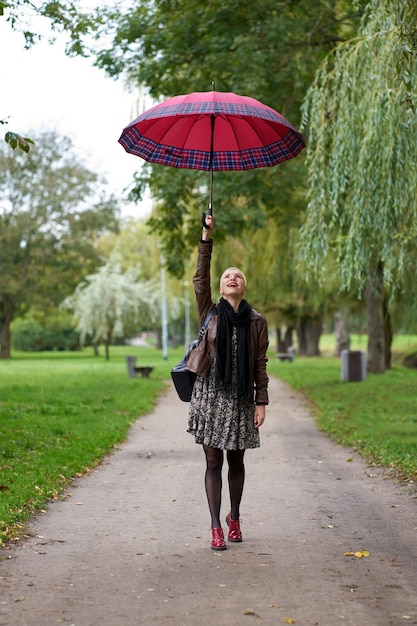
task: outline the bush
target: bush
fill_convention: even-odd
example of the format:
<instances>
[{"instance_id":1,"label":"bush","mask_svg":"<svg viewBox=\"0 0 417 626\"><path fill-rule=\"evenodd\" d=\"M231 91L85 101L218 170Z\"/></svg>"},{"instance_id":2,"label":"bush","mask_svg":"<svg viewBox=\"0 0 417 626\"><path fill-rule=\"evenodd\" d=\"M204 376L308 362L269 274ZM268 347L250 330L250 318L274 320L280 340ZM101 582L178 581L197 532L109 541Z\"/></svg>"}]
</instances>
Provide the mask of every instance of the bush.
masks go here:
<instances>
[{"instance_id":1,"label":"bush","mask_svg":"<svg viewBox=\"0 0 417 626\"><path fill-rule=\"evenodd\" d=\"M32 317L28 318L15 320L12 326L12 345L13 349L27 352L65 350L70 350L72 351L80 349L80 344L79 333L74 330L67 316L58 315L48 317L42 320L38 320Z\"/></svg>"}]
</instances>

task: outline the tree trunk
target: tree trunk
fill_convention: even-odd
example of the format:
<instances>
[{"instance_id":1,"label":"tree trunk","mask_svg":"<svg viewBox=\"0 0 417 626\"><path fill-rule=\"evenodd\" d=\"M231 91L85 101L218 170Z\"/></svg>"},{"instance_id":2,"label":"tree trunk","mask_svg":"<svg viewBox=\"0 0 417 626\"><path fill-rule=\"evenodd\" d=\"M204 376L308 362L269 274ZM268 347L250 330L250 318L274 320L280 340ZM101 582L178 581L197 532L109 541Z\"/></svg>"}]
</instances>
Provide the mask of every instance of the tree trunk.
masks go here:
<instances>
[{"instance_id":1,"label":"tree trunk","mask_svg":"<svg viewBox=\"0 0 417 626\"><path fill-rule=\"evenodd\" d=\"M339 357L341 354L342 350L348 350L350 346L349 325L349 313L348 309L343 309L334 313L334 331L336 343L334 352L334 356Z\"/></svg>"},{"instance_id":2,"label":"tree trunk","mask_svg":"<svg viewBox=\"0 0 417 626\"><path fill-rule=\"evenodd\" d=\"M373 373L384 373L386 369L384 310L383 266L381 262L376 268L371 268L368 285L365 291L366 299L367 321L368 345L368 354L367 371Z\"/></svg>"},{"instance_id":3,"label":"tree trunk","mask_svg":"<svg viewBox=\"0 0 417 626\"><path fill-rule=\"evenodd\" d=\"M293 332L294 328L291 326L287 326L283 335L281 327L276 327L276 331L277 353L283 353L287 352L288 348L293 345Z\"/></svg>"},{"instance_id":4,"label":"tree trunk","mask_svg":"<svg viewBox=\"0 0 417 626\"><path fill-rule=\"evenodd\" d=\"M391 349L393 337L391 318L389 311L388 304L388 299L385 293L383 300L383 309L384 329L385 351L385 363L386 369L391 369L391 360L392 356Z\"/></svg>"},{"instance_id":5,"label":"tree trunk","mask_svg":"<svg viewBox=\"0 0 417 626\"><path fill-rule=\"evenodd\" d=\"M0 304L0 359L9 359L11 355L11 339L10 326L13 316L12 310L9 306L9 299L7 294L2 296Z\"/></svg>"},{"instance_id":6,"label":"tree trunk","mask_svg":"<svg viewBox=\"0 0 417 626\"><path fill-rule=\"evenodd\" d=\"M285 343L287 349L293 346L293 335L294 327L290 325L291 326L287 326L284 339Z\"/></svg>"},{"instance_id":7,"label":"tree trunk","mask_svg":"<svg viewBox=\"0 0 417 626\"><path fill-rule=\"evenodd\" d=\"M11 339L10 332L10 322L6 319L2 317L0 321L0 359L10 359L10 343Z\"/></svg>"},{"instance_id":8,"label":"tree trunk","mask_svg":"<svg viewBox=\"0 0 417 626\"><path fill-rule=\"evenodd\" d=\"M322 332L322 321L321 317L314 317L314 318L306 316L302 318L297 326L298 345L300 354L304 356L320 356L319 343Z\"/></svg>"},{"instance_id":9,"label":"tree trunk","mask_svg":"<svg viewBox=\"0 0 417 626\"><path fill-rule=\"evenodd\" d=\"M276 328L276 341L277 351L278 353L286 351L285 350L284 343L282 339L282 336L281 329L278 325Z\"/></svg>"}]
</instances>

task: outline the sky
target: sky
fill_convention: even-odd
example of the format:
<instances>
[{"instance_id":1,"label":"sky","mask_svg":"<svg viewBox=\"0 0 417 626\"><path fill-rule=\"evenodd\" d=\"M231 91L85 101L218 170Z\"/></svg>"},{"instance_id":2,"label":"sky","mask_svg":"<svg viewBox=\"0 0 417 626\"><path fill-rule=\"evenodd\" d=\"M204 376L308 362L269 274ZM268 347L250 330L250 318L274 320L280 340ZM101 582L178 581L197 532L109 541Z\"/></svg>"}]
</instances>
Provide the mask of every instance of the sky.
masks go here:
<instances>
[{"instance_id":1,"label":"sky","mask_svg":"<svg viewBox=\"0 0 417 626\"><path fill-rule=\"evenodd\" d=\"M144 110L145 106L138 93L128 93L122 82L108 78L103 71L93 67L92 60L79 57L70 58L65 55L64 37L52 46L45 41L37 44L29 50L24 50L24 39L22 34L12 31L9 24L0 18L0 119L8 118L8 124L0 126L1 134L11 131L30 137L30 131L53 130L70 138L75 151L91 171L105 176L109 185L109 190L122 197L124 188L131 183L134 172L139 170L143 161L137 157L127 153L117 141L124 127ZM127 205L121 214L142 217L150 213L151 203L148 197L139 205Z\"/></svg>"}]
</instances>

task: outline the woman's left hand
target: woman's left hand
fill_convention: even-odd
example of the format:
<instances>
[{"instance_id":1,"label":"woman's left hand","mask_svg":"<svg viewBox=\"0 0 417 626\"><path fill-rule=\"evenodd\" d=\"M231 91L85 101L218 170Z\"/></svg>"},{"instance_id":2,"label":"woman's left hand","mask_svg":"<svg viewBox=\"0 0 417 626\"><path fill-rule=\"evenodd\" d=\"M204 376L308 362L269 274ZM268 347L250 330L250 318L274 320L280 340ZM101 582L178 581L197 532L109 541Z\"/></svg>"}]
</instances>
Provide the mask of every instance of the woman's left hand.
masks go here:
<instances>
[{"instance_id":1,"label":"woman's left hand","mask_svg":"<svg viewBox=\"0 0 417 626\"><path fill-rule=\"evenodd\" d=\"M255 428L259 428L264 422L266 417L266 406L264 405L256 405L255 408L254 422Z\"/></svg>"}]
</instances>

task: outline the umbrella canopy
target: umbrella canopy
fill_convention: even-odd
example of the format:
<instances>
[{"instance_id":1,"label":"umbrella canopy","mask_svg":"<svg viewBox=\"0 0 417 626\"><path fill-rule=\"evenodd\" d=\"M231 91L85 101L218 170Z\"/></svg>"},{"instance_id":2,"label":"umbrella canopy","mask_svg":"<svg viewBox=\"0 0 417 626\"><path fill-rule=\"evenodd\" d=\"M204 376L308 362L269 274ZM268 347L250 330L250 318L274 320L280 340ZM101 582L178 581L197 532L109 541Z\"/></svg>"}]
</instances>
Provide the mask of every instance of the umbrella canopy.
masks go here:
<instances>
[{"instance_id":1,"label":"umbrella canopy","mask_svg":"<svg viewBox=\"0 0 417 626\"><path fill-rule=\"evenodd\" d=\"M219 171L224 170L245 170L276 165L298 155L305 146L302 136L281 114L253 98L232 93L209 91L175 96L149 109L124 128L119 141L126 151L151 162L178 168Z\"/></svg>"},{"instance_id":2,"label":"umbrella canopy","mask_svg":"<svg viewBox=\"0 0 417 626\"><path fill-rule=\"evenodd\" d=\"M149 162L175 167L210 171L210 197L207 213L212 215L213 171L242 170L273 166L297 156L305 146L302 136L281 114L253 98L225 92L217 92L213 90L208 92L197 92L173 97L149 109L124 128L119 141L126 151L140 157ZM207 226L204 212L202 225Z\"/></svg>"}]
</instances>

